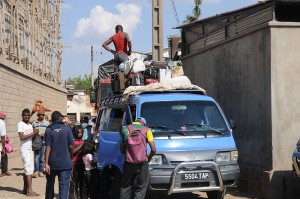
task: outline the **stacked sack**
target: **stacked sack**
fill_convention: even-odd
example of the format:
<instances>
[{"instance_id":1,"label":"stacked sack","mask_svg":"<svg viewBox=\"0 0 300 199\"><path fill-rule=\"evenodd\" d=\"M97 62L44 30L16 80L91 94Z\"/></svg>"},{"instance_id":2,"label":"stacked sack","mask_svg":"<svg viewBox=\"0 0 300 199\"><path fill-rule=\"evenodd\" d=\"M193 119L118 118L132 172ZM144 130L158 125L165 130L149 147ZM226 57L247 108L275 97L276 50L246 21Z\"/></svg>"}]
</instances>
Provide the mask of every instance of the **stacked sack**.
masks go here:
<instances>
[{"instance_id":1,"label":"stacked sack","mask_svg":"<svg viewBox=\"0 0 300 199\"><path fill-rule=\"evenodd\" d=\"M180 76L184 75L183 72L182 65L180 61L174 61L176 62L170 61L168 62L164 61L160 62L152 61L153 62L146 60L142 61L137 59L133 59L120 64L119 67L119 71L120 71L124 72L125 78L125 86L126 88L130 86L140 86L158 82L166 82L170 80L171 78Z\"/></svg>"}]
</instances>

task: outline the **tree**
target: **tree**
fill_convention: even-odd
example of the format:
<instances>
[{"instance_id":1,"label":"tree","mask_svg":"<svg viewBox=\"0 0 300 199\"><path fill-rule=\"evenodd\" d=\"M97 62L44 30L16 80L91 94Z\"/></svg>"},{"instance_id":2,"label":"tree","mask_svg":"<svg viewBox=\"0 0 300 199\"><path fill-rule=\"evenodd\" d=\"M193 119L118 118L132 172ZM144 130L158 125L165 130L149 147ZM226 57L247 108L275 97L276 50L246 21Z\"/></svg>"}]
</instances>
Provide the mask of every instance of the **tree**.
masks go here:
<instances>
[{"instance_id":1,"label":"tree","mask_svg":"<svg viewBox=\"0 0 300 199\"><path fill-rule=\"evenodd\" d=\"M201 8L200 7L202 3L202 0L194 0L195 6L193 10L193 15L194 13L195 20L198 20L201 14Z\"/></svg>"},{"instance_id":2,"label":"tree","mask_svg":"<svg viewBox=\"0 0 300 199\"><path fill-rule=\"evenodd\" d=\"M89 75L84 75L84 77L80 77L82 76L71 78L70 76L66 81L66 86L67 84L70 85L74 85L74 89L79 90L85 90L87 95L90 95L91 91L91 76Z\"/></svg>"},{"instance_id":3,"label":"tree","mask_svg":"<svg viewBox=\"0 0 300 199\"><path fill-rule=\"evenodd\" d=\"M186 24L190 23L194 21L198 20L201 14L201 9L200 7L202 3L202 0L194 0L194 3L195 5L193 9L193 15L191 16L192 15L187 15L185 21L182 23Z\"/></svg>"}]
</instances>

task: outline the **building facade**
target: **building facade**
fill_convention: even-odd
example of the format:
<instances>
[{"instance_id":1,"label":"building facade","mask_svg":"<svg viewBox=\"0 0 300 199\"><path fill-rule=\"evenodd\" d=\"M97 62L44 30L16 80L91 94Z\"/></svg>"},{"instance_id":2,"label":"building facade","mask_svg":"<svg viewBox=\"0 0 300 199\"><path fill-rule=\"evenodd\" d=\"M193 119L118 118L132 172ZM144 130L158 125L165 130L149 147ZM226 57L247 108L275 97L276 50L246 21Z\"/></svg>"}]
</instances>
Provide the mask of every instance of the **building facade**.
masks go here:
<instances>
[{"instance_id":1,"label":"building facade","mask_svg":"<svg viewBox=\"0 0 300 199\"><path fill-rule=\"evenodd\" d=\"M299 36L300 32L300 6L299 2L267 1L258 4L198 21L181 27L182 31L182 58L185 74L190 78L192 82L204 88L208 94L218 100L227 117L235 119L237 126L234 134L239 152L239 162L241 170L240 182L239 187L258 193L264 198L274 199L291 198L299 197L299 184L293 179L291 157L299 138L300 118L300 112L297 107L300 103L300 97L297 93L300 89L298 74L300 74L300 58L299 54L300 44Z\"/></svg>"}]
</instances>

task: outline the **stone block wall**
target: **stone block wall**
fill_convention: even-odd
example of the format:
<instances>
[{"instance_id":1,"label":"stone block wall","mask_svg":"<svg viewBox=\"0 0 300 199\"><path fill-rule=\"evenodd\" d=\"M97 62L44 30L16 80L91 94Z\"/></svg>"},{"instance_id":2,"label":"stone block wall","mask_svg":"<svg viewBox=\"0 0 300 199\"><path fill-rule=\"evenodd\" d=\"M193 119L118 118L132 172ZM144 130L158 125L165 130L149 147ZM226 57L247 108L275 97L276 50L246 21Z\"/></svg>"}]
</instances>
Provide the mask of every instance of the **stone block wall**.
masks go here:
<instances>
[{"instance_id":1,"label":"stone block wall","mask_svg":"<svg viewBox=\"0 0 300 199\"><path fill-rule=\"evenodd\" d=\"M15 152L8 155L13 156L18 154L19 144L19 137L17 131L17 126L18 122L22 120L21 113L24 108L32 109L36 100L41 99L45 102L44 103L51 111L58 110L65 114L67 110L67 92L65 88L54 83L27 70L21 66L17 64L10 62L4 58L0 57L0 111L4 111L6 114L6 121L7 133L13 146ZM52 112L45 112L50 117ZM30 119L36 119L36 115L32 115L34 116Z\"/></svg>"}]
</instances>

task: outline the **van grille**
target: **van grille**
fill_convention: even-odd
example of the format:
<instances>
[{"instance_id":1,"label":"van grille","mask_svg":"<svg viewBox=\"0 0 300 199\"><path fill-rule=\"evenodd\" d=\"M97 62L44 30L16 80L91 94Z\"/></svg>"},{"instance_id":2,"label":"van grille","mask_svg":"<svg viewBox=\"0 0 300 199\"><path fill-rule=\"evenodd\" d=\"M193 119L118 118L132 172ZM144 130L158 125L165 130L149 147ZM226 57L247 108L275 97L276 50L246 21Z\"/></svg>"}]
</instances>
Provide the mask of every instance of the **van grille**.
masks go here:
<instances>
[{"instance_id":1,"label":"van grille","mask_svg":"<svg viewBox=\"0 0 300 199\"><path fill-rule=\"evenodd\" d=\"M176 166L184 161L170 161L170 163L172 166Z\"/></svg>"}]
</instances>

